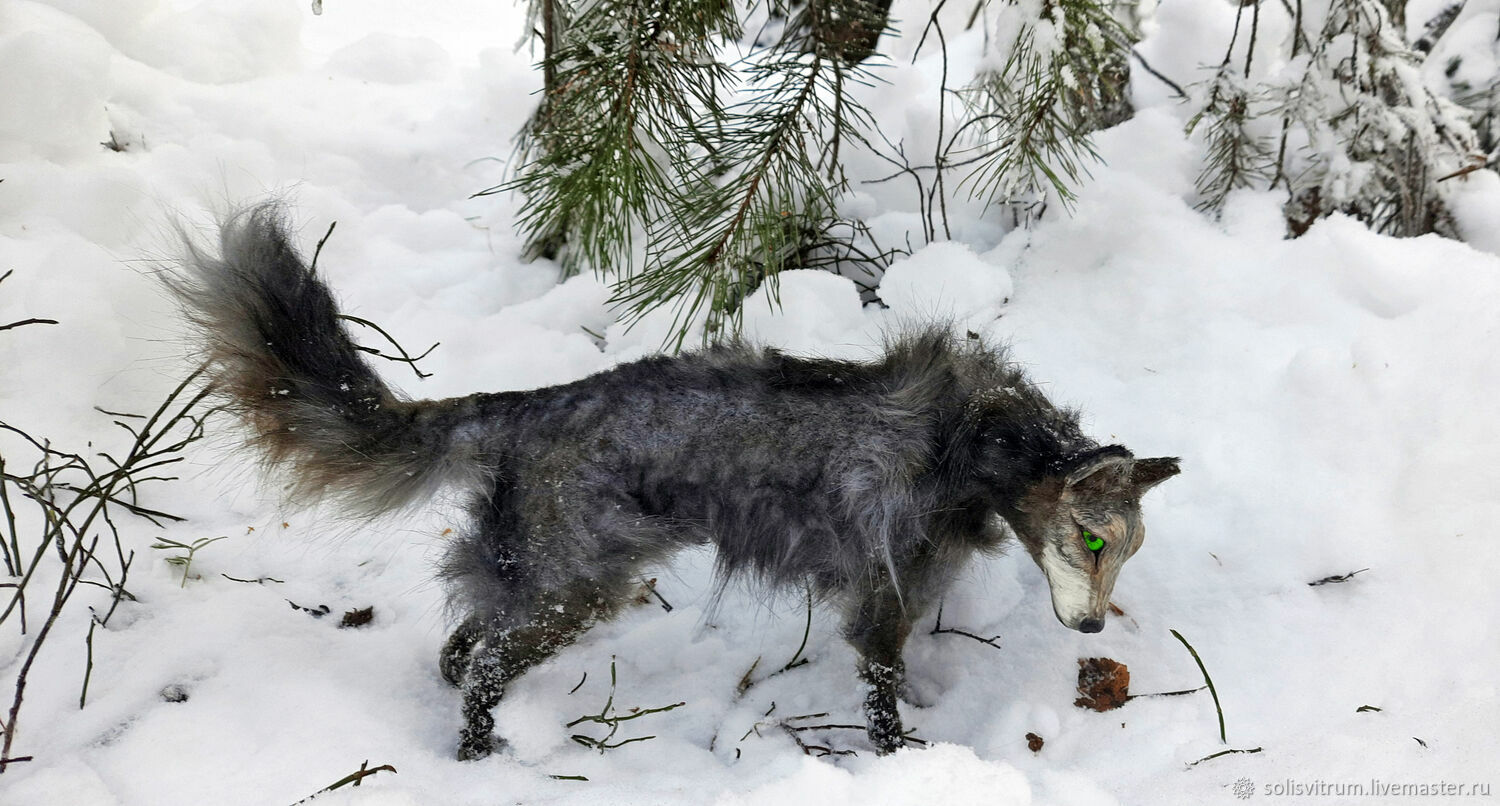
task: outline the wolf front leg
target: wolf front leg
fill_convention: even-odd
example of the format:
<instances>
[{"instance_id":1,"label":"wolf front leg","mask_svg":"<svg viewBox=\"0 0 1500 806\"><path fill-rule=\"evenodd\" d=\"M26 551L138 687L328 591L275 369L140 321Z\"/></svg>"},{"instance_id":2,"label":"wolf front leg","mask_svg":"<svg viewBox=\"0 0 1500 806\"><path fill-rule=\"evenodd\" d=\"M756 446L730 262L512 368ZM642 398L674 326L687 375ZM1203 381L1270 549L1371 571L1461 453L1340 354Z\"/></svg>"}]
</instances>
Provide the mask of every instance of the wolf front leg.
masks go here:
<instances>
[{"instance_id":1,"label":"wolf front leg","mask_svg":"<svg viewBox=\"0 0 1500 806\"><path fill-rule=\"evenodd\" d=\"M897 706L898 697L904 681L903 645L911 630L911 621L894 590L888 586L865 595L845 622L845 637L860 654L858 675L868 688L864 706L868 734L879 755L890 754L904 745L904 732Z\"/></svg>"},{"instance_id":2,"label":"wolf front leg","mask_svg":"<svg viewBox=\"0 0 1500 806\"><path fill-rule=\"evenodd\" d=\"M450 638L440 662L455 666L458 654L467 653L469 657L459 683L463 696L462 713L464 724L460 732L458 760L482 759L504 745L504 740L494 736L493 709L498 705L508 684L530 668L541 663L573 642L591 626L611 614L619 598L600 586L582 585L558 595L544 597L533 610L530 619L520 626L508 627L497 621L486 623L470 617Z\"/></svg>"}]
</instances>

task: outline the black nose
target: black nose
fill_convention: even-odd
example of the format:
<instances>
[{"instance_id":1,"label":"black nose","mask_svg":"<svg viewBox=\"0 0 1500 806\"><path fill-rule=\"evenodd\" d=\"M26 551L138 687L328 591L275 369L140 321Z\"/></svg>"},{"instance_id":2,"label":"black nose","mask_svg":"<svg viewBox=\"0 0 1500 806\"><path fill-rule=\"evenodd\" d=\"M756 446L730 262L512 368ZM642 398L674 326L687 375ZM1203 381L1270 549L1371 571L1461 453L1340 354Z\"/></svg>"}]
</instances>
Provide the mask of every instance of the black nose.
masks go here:
<instances>
[{"instance_id":1,"label":"black nose","mask_svg":"<svg viewBox=\"0 0 1500 806\"><path fill-rule=\"evenodd\" d=\"M1091 618L1086 618L1080 622L1077 628L1080 632L1087 633L1097 633L1102 631L1104 624L1103 619Z\"/></svg>"}]
</instances>

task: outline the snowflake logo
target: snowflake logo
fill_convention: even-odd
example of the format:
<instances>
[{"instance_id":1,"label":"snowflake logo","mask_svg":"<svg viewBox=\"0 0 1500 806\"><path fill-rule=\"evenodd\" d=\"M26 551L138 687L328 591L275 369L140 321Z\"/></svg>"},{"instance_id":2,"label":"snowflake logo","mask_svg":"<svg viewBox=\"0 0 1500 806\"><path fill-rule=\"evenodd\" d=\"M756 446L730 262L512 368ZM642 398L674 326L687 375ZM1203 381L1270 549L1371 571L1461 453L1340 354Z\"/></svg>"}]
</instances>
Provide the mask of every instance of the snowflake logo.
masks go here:
<instances>
[{"instance_id":1,"label":"snowflake logo","mask_svg":"<svg viewBox=\"0 0 1500 806\"><path fill-rule=\"evenodd\" d=\"M1240 799L1245 800L1249 799L1254 793L1254 785L1250 778L1241 777L1233 782L1231 791L1234 796Z\"/></svg>"}]
</instances>

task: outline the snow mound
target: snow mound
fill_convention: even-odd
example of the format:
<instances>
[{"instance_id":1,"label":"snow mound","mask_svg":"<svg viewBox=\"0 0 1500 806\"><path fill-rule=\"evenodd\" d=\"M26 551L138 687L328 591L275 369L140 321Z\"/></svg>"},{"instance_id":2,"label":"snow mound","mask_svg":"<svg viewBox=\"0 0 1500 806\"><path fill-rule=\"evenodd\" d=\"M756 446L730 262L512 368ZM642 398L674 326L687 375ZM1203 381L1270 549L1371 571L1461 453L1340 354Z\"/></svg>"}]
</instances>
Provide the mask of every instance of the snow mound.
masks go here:
<instances>
[{"instance_id":1,"label":"snow mound","mask_svg":"<svg viewBox=\"0 0 1500 806\"><path fill-rule=\"evenodd\" d=\"M762 343L796 352L814 352L827 354L830 346L866 341L858 335L869 326L862 310L858 290L851 280L824 271L810 270L795 270L780 273L774 283L763 284L745 301L743 326L746 337L753 342Z\"/></svg>"},{"instance_id":2,"label":"snow mound","mask_svg":"<svg viewBox=\"0 0 1500 806\"><path fill-rule=\"evenodd\" d=\"M1002 308L1009 300L1013 287L1009 272L979 256L966 244L951 242L938 242L917 250L909 257L892 263L880 282L878 294L898 321L916 323L945 319L973 327L984 325L998 317Z\"/></svg>"},{"instance_id":3,"label":"snow mound","mask_svg":"<svg viewBox=\"0 0 1500 806\"><path fill-rule=\"evenodd\" d=\"M32 29L0 39L0 132L0 162L33 156L62 161L94 154L110 136L106 106L110 85L110 49L102 37L90 30L68 26L69 30Z\"/></svg>"},{"instance_id":4,"label":"snow mound","mask_svg":"<svg viewBox=\"0 0 1500 806\"><path fill-rule=\"evenodd\" d=\"M451 69L448 52L429 38L372 33L330 55L326 67L330 72L363 80L388 84L401 84L440 79Z\"/></svg>"}]
</instances>

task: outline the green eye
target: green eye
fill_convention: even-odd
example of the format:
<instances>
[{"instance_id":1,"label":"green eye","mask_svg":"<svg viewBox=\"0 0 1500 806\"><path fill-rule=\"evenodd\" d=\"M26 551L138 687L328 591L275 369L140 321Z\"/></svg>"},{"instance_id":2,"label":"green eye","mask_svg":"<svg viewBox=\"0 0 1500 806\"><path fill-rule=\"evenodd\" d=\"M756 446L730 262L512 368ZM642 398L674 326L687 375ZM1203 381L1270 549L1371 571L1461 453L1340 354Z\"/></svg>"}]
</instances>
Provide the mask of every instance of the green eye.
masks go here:
<instances>
[{"instance_id":1,"label":"green eye","mask_svg":"<svg viewBox=\"0 0 1500 806\"><path fill-rule=\"evenodd\" d=\"M1093 552L1098 552L1104 547L1105 543L1103 539L1094 535L1089 531L1085 529L1083 535L1086 547Z\"/></svg>"}]
</instances>

